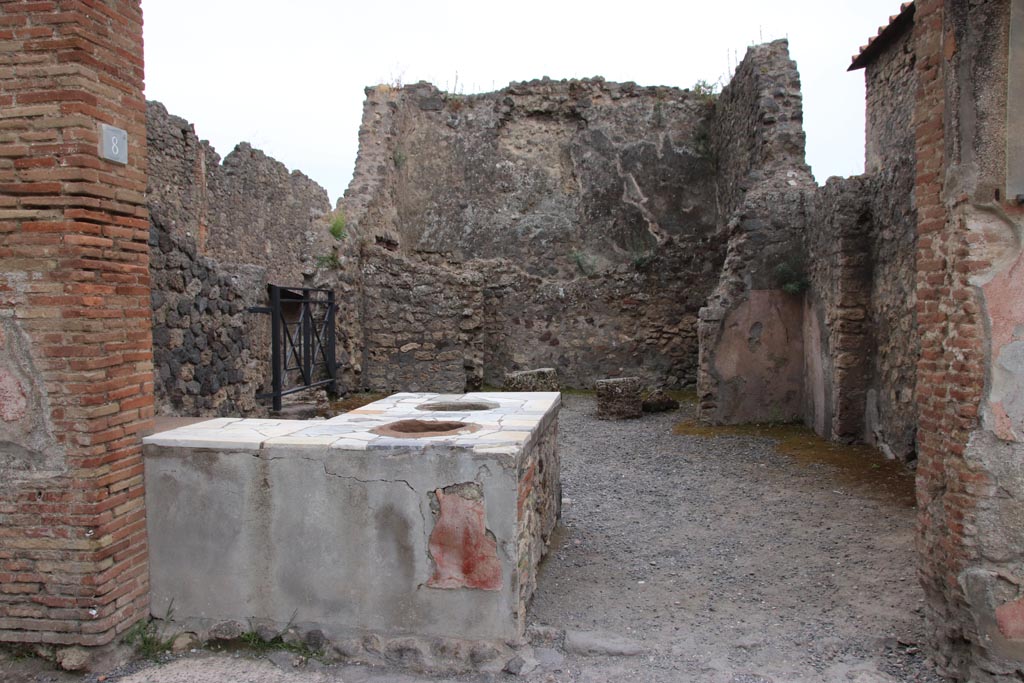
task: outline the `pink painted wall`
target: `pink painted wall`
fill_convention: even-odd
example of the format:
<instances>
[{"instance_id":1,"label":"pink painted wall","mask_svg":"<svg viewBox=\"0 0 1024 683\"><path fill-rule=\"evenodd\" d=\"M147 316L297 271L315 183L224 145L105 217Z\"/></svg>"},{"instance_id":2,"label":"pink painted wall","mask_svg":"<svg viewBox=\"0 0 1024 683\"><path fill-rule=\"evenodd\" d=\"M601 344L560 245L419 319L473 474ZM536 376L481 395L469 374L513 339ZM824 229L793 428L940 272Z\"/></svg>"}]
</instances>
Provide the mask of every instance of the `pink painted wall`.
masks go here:
<instances>
[{"instance_id":1,"label":"pink painted wall","mask_svg":"<svg viewBox=\"0 0 1024 683\"><path fill-rule=\"evenodd\" d=\"M804 344L802 336L802 297L778 290L751 290L747 298L727 315L715 353L713 369L719 380L719 420L725 423L794 421L803 417L804 379Z\"/></svg>"}]
</instances>

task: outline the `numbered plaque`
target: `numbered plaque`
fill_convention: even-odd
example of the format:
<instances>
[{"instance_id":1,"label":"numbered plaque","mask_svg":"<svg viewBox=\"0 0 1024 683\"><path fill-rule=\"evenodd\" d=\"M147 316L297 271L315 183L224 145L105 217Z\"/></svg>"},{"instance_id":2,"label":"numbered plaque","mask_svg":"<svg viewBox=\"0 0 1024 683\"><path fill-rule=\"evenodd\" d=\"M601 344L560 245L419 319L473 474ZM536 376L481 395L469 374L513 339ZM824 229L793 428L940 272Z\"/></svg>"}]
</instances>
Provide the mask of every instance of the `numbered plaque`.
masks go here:
<instances>
[{"instance_id":1,"label":"numbered plaque","mask_svg":"<svg viewBox=\"0 0 1024 683\"><path fill-rule=\"evenodd\" d=\"M110 161L121 164L127 164L128 160L128 142L127 131L107 124L100 123L100 156Z\"/></svg>"}]
</instances>

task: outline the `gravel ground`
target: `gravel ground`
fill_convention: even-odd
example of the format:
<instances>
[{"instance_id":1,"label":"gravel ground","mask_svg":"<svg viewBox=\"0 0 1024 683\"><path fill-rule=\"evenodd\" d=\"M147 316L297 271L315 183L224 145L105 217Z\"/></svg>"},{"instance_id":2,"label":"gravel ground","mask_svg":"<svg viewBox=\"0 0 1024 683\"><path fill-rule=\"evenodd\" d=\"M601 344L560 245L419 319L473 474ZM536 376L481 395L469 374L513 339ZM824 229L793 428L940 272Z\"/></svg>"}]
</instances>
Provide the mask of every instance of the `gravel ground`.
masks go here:
<instances>
[{"instance_id":1,"label":"gravel ground","mask_svg":"<svg viewBox=\"0 0 1024 683\"><path fill-rule=\"evenodd\" d=\"M540 682L863 683L941 683L918 644L922 639L921 594L914 572L912 476L894 471L879 487L879 464L865 464L863 478L830 464L778 454L771 440L738 436L696 437L673 435L672 429L693 407L625 422L597 421L593 397L566 394L560 419L563 489L567 502L552 550L545 561L529 616L531 623L574 632L595 632L605 645L623 637L644 650L636 656L583 656L537 643L533 653L541 665L520 679ZM180 681L411 683L433 679L382 669L311 664L294 671L267 661L204 652L159 666L136 666L104 675L112 683L176 683ZM38 661L6 662L0 656L0 679L12 682L84 680L80 677L40 669ZM440 680L474 681L515 680L510 674L485 674Z\"/></svg>"},{"instance_id":2,"label":"gravel ground","mask_svg":"<svg viewBox=\"0 0 1024 683\"><path fill-rule=\"evenodd\" d=\"M633 660L571 662L565 681L609 680L743 682L940 681L916 644L922 640L921 593L914 573L912 475L895 473L879 493L877 470L868 463L865 478L876 486L859 483L854 472L778 454L771 440L730 436L707 438L674 435L671 428L694 408L622 422L598 422L591 397L566 395L560 421L564 495L571 501L563 513L564 526L559 545L546 560L530 614L531 620L564 628L606 631L639 639L653 654Z\"/></svg>"}]
</instances>

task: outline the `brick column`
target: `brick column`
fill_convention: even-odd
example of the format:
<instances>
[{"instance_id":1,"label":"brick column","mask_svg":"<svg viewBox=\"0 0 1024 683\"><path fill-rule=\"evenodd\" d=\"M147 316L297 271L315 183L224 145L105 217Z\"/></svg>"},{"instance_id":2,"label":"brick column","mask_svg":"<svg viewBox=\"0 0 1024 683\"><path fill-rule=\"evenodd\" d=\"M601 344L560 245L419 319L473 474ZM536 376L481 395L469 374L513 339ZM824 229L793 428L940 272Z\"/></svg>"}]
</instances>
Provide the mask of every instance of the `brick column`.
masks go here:
<instances>
[{"instance_id":1,"label":"brick column","mask_svg":"<svg viewBox=\"0 0 1024 683\"><path fill-rule=\"evenodd\" d=\"M140 433L150 425L153 413L146 165L141 0L0 0L0 641L101 646L146 614L148 595L147 558ZM98 150L100 122L128 131L128 163L124 165L102 159Z\"/></svg>"},{"instance_id":2,"label":"brick column","mask_svg":"<svg viewBox=\"0 0 1024 683\"><path fill-rule=\"evenodd\" d=\"M1006 142L1024 134L1019 123L1007 122L1009 2L964 3L957 0L916 0L915 29L918 87L915 116L918 229L917 272L917 317L921 342L917 386L919 466L917 472L919 572L923 585L935 659L943 672L957 679L988 683L1019 681L1024 673L1024 482L1024 337L1024 252L1018 239L1024 226L1024 209L1006 196Z\"/></svg>"},{"instance_id":3,"label":"brick column","mask_svg":"<svg viewBox=\"0 0 1024 683\"><path fill-rule=\"evenodd\" d=\"M962 564L956 557L962 547L962 512L951 505L955 500L945 500L947 481L946 462L948 456L961 456L976 413L977 398L972 406L955 404L948 395L954 357L944 349L950 331L947 308L954 294L946 262L951 236L947 230L947 214L942 195L944 170L944 79L942 49L942 0L917 0L914 29L918 88L914 119L917 152L915 198L918 211L917 295L917 319L921 343L916 392L919 415L917 485L919 574L929 600L927 617L940 669L951 672L960 667L964 653L952 653L946 645L960 639L959 626L948 601L956 584L957 567ZM968 383L971 391L977 391L977 380L972 377Z\"/></svg>"}]
</instances>

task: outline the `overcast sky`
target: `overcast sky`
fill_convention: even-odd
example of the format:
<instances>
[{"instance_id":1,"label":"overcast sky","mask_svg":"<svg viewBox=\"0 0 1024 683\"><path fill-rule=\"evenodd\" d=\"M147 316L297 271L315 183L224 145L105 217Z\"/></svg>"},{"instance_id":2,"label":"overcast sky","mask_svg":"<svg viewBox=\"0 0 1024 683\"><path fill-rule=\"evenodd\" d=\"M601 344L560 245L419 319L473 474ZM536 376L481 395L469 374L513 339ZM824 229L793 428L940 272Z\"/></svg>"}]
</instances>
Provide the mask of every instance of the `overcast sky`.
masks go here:
<instances>
[{"instance_id":1,"label":"overcast sky","mask_svg":"<svg viewBox=\"0 0 1024 683\"><path fill-rule=\"evenodd\" d=\"M604 77L608 80L688 87L701 79L724 84L749 45L786 36L802 77L808 162L820 184L830 176L862 173L864 114L863 71L847 72L851 57L899 7L899 0L731 0L727 1L603 0L513 0L501 3L484 0L394 1L302 0L143 0L145 27L146 95L193 123L199 136L210 141L223 158L241 141L248 141L293 169L299 169L328 189L333 203L349 185L356 154L365 85L427 80L441 88L469 94L499 89L515 79Z\"/></svg>"}]
</instances>

